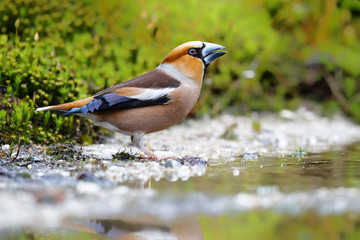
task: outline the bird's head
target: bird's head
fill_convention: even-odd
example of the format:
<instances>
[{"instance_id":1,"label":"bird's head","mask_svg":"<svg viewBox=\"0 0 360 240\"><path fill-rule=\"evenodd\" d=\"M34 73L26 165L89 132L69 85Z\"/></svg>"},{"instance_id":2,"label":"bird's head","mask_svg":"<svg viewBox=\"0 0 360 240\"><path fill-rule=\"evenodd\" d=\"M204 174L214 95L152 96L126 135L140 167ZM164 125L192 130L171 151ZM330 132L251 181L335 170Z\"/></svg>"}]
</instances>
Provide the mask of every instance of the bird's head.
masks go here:
<instances>
[{"instance_id":1,"label":"bird's head","mask_svg":"<svg viewBox=\"0 0 360 240\"><path fill-rule=\"evenodd\" d=\"M217 51L226 49L225 47L217 44L205 42L197 41L192 41L183 44L177 47L168 54L161 64L170 64L177 68L177 70L189 78L194 80L198 82L201 82L206 68L209 64L217 59L226 53L226 51Z\"/></svg>"}]
</instances>

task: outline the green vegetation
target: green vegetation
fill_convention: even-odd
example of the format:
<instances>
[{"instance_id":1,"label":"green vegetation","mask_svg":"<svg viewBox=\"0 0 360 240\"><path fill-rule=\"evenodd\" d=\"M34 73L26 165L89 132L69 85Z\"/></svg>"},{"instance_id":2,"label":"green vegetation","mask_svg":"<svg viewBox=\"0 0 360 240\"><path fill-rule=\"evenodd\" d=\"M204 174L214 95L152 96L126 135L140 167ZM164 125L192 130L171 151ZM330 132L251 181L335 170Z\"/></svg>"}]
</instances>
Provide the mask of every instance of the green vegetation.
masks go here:
<instances>
[{"instance_id":1,"label":"green vegetation","mask_svg":"<svg viewBox=\"0 0 360 240\"><path fill-rule=\"evenodd\" d=\"M119 151L115 154L111 155L113 156L113 160L117 160L128 161L136 160L137 161L142 160L142 159L139 154L135 153L129 153L124 150L120 150L122 151Z\"/></svg>"},{"instance_id":2,"label":"green vegetation","mask_svg":"<svg viewBox=\"0 0 360 240\"><path fill-rule=\"evenodd\" d=\"M360 237L360 232L358 226L360 220L358 216L350 213L339 215L330 215L320 216L311 211L295 216L267 211L252 211L254 212L239 214L240 215L214 217L204 216L198 219L204 233L204 238L208 240L217 239L269 239L295 239L357 239Z\"/></svg>"},{"instance_id":3,"label":"green vegetation","mask_svg":"<svg viewBox=\"0 0 360 240\"><path fill-rule=\"evenodd\" d=\"M24 233L22 232L18 232L14 231L7 234L4 235L6 236L1 236L0 239L15 240L63 240L68 239L91 240L103 240L110 239L103 236L90 232L83 231L77 230L75 225L74 230L70 229L57 229L56 231L50 232L32 232L28 231Z\"/></svg>"},{"instance_id":4,"label":"green vegetation","mask_svg":"<svg viewBox=\"0 0 360 240\"><path fill-rule=\"evenodd\" d=\"M216 114L231 107L236 113L267 110L276 111L285 108L296 109L303 100L322 103L325 115L341 109L356 120L360 122L360 85L359 78L360 47L359 43L360 23L360 2L349 0L325 0L317 1L305 0L289 2L284 0L265 0L247 1L243 0L211 1L201 1L186 0L181 2L148 0L126 1L109 0L105 1L73 0L54 1L38 0L5 0L0 2L0 124L0 144L17 142L20 135L23 143L35 142L46 143L74 140L82 142L92 142L99 132L86 120L75 117L63 117L59 114L47 112L34 113L35 107L62 103L78 99L92 94L99 90L129 79L156 67L171 49L184 42L198 40L218 43L227 47L229 53L210 67L199 103L194 110L198 114Z\"/></svg>"},{"instance_id":5,"label":"green vegetation","mask_svg":"<svg viewBox=\"0 0 360 240\"><path fill-rule=\"evenodd\" d=\"M301 159L306 156L307 153L303 148L299 147L299 149L297 149L294 155L296 157L300 159Z\"/></svg>"}]
</instances>

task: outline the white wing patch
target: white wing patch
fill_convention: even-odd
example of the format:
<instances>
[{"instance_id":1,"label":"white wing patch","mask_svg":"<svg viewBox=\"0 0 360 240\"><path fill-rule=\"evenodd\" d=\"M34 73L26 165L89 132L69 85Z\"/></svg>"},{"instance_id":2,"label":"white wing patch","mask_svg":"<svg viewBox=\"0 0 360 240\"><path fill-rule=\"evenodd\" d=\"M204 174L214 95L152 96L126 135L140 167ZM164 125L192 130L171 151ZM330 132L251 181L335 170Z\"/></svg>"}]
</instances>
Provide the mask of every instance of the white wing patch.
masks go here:
<instances>
[{"instance_id":1,"label":"white wing patch","mask_svg":"<svg viewBox=\"0 0 360 240\"><path fill-rule=\"evenodd\" d=\"M165 96L169 94L174 90L177 88L165 88L159 89L151 88L149 89L145 89L139 94L131 96L128 97L130 98L134 98L140 100L154 100Z\"/></svg>"}]
</instances>

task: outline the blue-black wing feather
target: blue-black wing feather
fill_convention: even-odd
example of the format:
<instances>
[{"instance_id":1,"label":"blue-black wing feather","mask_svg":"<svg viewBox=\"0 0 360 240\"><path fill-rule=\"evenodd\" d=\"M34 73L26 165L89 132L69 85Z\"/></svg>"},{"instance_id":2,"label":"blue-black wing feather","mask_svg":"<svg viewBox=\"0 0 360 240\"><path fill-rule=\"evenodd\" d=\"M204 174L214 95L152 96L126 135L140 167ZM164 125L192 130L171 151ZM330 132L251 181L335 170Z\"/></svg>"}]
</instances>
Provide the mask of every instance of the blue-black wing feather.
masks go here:
<instances>
[{"instance_id":1,"label":"blue-black wing feather","mask_svg":"<svg viewBox=\"0 0 360 240\"><path fill-rule=\"evenodd\" d=\"M168 95L164 95L154 99L144 100L140 100L135 98L131 98L123 96L120 96L115 93L108 93L96 97L87 104L79 108L74 108L63 114L64 115L69 115L79 113L81 113L85 115L89 112L94 113L94 112L114 110L127 109L136 108L155 105L159 105L168 103L169 99Z\"/></svg>"}]
</instances>

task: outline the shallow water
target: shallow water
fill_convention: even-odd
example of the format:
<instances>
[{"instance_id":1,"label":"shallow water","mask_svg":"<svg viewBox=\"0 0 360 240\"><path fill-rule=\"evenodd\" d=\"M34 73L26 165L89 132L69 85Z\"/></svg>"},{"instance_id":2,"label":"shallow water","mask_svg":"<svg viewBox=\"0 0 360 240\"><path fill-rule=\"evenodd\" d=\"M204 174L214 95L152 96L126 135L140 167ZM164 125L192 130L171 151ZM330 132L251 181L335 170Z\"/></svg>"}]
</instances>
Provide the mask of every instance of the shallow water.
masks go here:
<instances>
[{"instance_id":1,"label":"shallow water","mask_svg":"<svg viewBox=\"0 0 360 240\"><path fill-rule=\"evenodd\" d=\"M279 191L283 193L288 193L296 191L309 191L321 188L337 188L341 187L350 188L360 188L360 144L349 146L340 152L334 151L319 154L305 153L303 157L298 157L297 153L272 157L261 156L257 159L246 160L242 157L229 162L220 160L211 160L208 167L205 175L197 178L192 178L185 182L178 181L173 183L163 180L158 182L154 182L153 187L160 189L166 189L167 192L196 191L208 192L220 194L233 194L241 192L252 193L256 193L259 189L265 187Z\"/></svg>"},{"instance_id":2,"label":"shallow water","mask_svg":"<svg viewBox=\"0 0 360 240\"><path fill-rule=\"evenodd\" d=\"M53 167L44 172L44 166L33 163L31 168L14 168L7 174L29 173L32 178L0 176L0 228L2 239L16 238L83 239L113 238L122 239L203 239L292 239L360 239L360 143L343 148L323 153L305 153L307 149L283 155L270 154L266 156L250 153L230 159L211 159L207 165L184 166L171 162L160 165L156 163L133 163L92 161L73 166Z\"/></svg>"}]
</instances>

